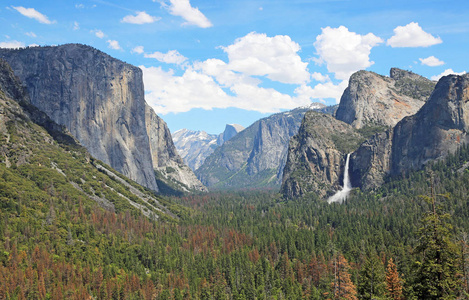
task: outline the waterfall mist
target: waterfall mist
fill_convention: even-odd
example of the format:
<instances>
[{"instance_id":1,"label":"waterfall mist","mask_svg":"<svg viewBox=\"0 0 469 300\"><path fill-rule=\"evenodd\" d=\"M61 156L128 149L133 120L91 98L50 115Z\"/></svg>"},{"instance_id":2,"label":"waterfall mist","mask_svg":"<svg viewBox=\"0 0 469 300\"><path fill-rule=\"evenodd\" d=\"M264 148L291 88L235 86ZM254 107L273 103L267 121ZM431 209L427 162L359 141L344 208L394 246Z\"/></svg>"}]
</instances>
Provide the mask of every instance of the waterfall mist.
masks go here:
<instances>
[{"instance_id":1,"label":"waterfall mist","mask_svg":"<svg viewBox=\"0 0 469 300\"><path fill-rule=\"evenodd\" d=\"M345 167L344 172L344 177L343 186L341 190L337 192L327 200L329 204L335 202L341 203L345 201L348 195L352 188L349 176L349 161L351 153L348 153L347 155Z\"/></svg>"}]
</instances>

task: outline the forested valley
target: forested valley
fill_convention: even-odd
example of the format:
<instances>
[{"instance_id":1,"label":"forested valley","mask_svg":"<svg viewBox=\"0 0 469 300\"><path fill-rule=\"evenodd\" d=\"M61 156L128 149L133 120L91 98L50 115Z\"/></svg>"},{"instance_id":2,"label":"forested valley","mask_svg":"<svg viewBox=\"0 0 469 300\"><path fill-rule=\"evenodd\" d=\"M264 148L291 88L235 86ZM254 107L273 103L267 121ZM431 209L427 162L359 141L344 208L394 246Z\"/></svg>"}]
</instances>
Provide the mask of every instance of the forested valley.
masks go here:
<instances>
[{"instance_id":1,"label":"forested valley","mask_svg":"<svg viewBox=\"0 0 469 300\"><path fill-rule=\"evenodd\" d=\"M468 297L469 261L468 237L469 193L469 147L464 146L458 152L432 164L422 171L405 174L399 178L389 178L383 186L373 191L353 190L345 204L329 204L312 196L296 199L283 199L274 191L219 192L174 198L159 198L178 216L155 219L146 217L130 206L116 205L115 211L105 210L63 180L62 175L30 165L7 167L0 163L0 299L296 299L464 299ZM95 174L95 189L112 183Z\"/></svg>"}]
</instances>

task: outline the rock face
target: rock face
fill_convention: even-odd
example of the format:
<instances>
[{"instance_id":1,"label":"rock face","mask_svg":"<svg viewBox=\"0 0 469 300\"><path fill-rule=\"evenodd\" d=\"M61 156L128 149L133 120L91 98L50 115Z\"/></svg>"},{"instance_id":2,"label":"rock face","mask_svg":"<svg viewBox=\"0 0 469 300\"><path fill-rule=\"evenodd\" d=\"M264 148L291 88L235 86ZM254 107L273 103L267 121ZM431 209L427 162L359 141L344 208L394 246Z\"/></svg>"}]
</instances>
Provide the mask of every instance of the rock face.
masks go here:
<instances>
[{"instance_id":1,"label":"rock face","mask_svg":"<svg viewBox=\"0 0 469 300\"><path fill-rule=\"evenodd\" d=\"M150 147L150 151L152 155L153 168L157 174L157 181L161 190L164 185L175 190L187 192L192 191L207 191L206 187L199 181L191 169L184 164L182 159L179 155L173 142L171 134L166 124L154 111L150 106L146 104L145 111L146 129L149 137Z\"/></svg>"},{"instance_id":2,"label":"rock face","mask_svg":"<svg viewBox=\"0 0 469 300\"><path fill-rule=\"evenodd\" d=\"M363 137L353 127L326 114L310 111L305 114L304 119L298 132L290 141L288 152L288 159L283 174L283 180L281 190L282 194L288 198L293 198L305 195L312 191L321 198L323 198L332 193L334 189L338 189L342 182L346 155L357 148L359 144L363 141Z\"/></svg>"},{"instance_id":3,"label":"rock face","mask_svg":"<svg viewBox=\"0 0 469 300\"><path fill-rule=\"evenodd\" d=\"M384 177L390 170L392 147L393 129L391 128L383 132L379 132L360 145L360 147L351 155L350 164L350 178L353 187L359 187L365 189L376 187L381 185L384 181Z\"/></svg>"},{"instance_id":4,"label":"rock face","mask_svg":"<svg viewBox=\"0 0 469 300\"><path fill-rule=\"evenodd\" d=\"M151 189L158 190L152 166L148 137L145 126L145 106L142 73L140 69L113 58L95 49L82 45L71 44L57 47L38 47L15 50L1 49L0 54L11 66L14 72L26 85L30 93L31 103L47 114L52 120L67 127L70 131L89 151L93 156L108 164L126 176Z\"/></svg>"},{"instance_id":5,"label":"rock face","mask_svg":"<svg viewBox=\"0 0 469 300\"><path fill-rule=\"evenodd\" d=\"M392 144L391 169L391 175L395 175L408 170L419 170L429 161L445 157L448 153L452 153L464 143L468 143L469 139L468 135L469 129L469 73L462 76L451 75L441 78L431 96L427 102L418 113L413 116L403 119L394 129L394 134Z\"/></svg>"},{"instance_id":6,"label":"rock face","mask_svg":"<svg viewBox=\"0 0 469 300\"><path fill-rule=\"evenodd\" d=\"M127 64L91 47L77 44L68 44L55 47L36 47L16 50L8 49L0 49L0 57L8 62L17 76L24 82L30 94L30 103L44 112L55 122L66 127L92 155L138 183L155 191L159 190L154 168L161 171L161 168L171 166L172 175L162 176L175 182L179 178L182 182L183 190L191 189L200 190L206 189L195 178L191 170L184 166L172 143L170 134L165 124L147 105L144 99L144 90L141 70L134 66Z\"/></svg>"},{"instance_id":7,"label":"rock face","mask_svg":"<svg viewBox=\"0 0 469 300\"><path fill-rule=\"evenodd\" d=\"M217 135L213 134L209 134L204 131L195 131L184 129L179 130L173 133L173 139L177 149L184 161L193 170L198 169L209 155L219 146L233 137L245 128L238 124L227 124L223 133Z\"/></svg>"},{"instance_id":8,"label":"rock face","mask_svg":"<svg viewBox=\"0 0 469 300\"><path fill-rule=\"evenodd\" d=\"M383 133L379 133L363 144L353 153L351 161L352 177L352 183L356 186L363 188L373 188L379 186L383 181L384 176L389 175L394 176L413 170L421 170L427 162L446 157L449 153L453 153L464 143L469 143L468 131L469 127L469 74L461 76L452 75L441 78L431 96L422 108L415 115L404 118L393 128Z\"/></svg>"},{"instance_id":9,"label":"rock face","mask_svg":"<svg viewBox=\"0 0 469 300\"><path fill-rule=\"evenodd\" d=\"M304 115L310 108L300 108L287 112L279 113L257 121L247 128L242 131L218 148L206 159L204 163L196 172L197 176L206 186L216 188L278 187L280 184L284 166L286 159L289 140L298 130Z\"/></svg>"},{"instance_id":10,"label":"rock face","mask_svg":"<svg viewBox=\"0 0 469 300\"><path fill-rule=\"evenodd\" d=\"M343 94L338 108L336 112L336 118L350 124L356 128L362 128L366 126L374 126L393 127L403 118L414 114L420 109L430 95L434 87L435 83L423 77L408 71L393 68L390 72L390 77L385 77L369 71L360 71L355 73L350 77L349 84Z\"/></svg>"},{"instance_id":11,"label":"rock face","mask_svg":"<svg viewBox=\"0 0 469 300\"><path fill-rule=\"evenodd\" d=\"M244 127L242 125L236 124L226 124L224 132L219 135L217 141L218 146L220 146L243 130L244 130Z\"/></svg>"},{"instance_id":12,"label":"rock face","mask_svg":"<svg viewBox=\"0 0 469 300\"><path fill-rule=\"evenodd\" d=\"M88 201L95 201L98 205L107 210L120 212L129 208L134 211L139 211L148 218L155 220L162 216L177 219L175 215L159 202L159 197L150 191L142 191L136 183L124 177L118 176L116 171L111 168L102 166L101 162L91 157L89 153L70 134L65 127L56 123L36 107L30 104L28 92L19 80L14 75L12 70L4 60L0 59L0 167L5 171L9 169L2 186L8 188L4 191L9 199L15 200L17 192L28 193L47 184L49 191L55 193L60 193L62 198L83 200L84 204ZM56 200L41 196L31 205L44 204L41 199L51 203ZM20 184L17 190L11 187Z\"/></svg>"}]
</instances>

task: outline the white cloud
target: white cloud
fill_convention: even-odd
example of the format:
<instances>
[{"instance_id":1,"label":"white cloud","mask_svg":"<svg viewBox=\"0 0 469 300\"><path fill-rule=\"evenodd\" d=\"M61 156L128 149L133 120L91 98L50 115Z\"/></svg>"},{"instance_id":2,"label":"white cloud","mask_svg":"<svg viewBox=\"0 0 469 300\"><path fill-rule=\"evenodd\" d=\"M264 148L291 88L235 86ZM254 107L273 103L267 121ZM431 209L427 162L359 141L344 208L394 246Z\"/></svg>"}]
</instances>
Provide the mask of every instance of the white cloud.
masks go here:
<instances>
[{"instance_id":1,"label":"white cloud","mask_svg":"<svg viewBox=\"0 0 469 300\"><path fill-rule=\"evenodd\" d=\"M77 4L74 6L78 9L82 9L85 8L84 4Z\"/></svg>"},{"instance_id":2,"label":"white cloud","mask_svg":"<svg viewBox=\"0 0 469 300\"><path fill-rule=\"evenodd\" d=\"M146 100L153 107L157 113L162 114L184 112L188 111L194 108L200 108L208 110L215 108L223 108L234 107L249 110L258 111L264 113L277 112L283 109L291 109L309 104L311 100L307 97L292 97L289 95L281 93L271 88L263 88L256 85L257 81L255 78L252 82L248 78L229 86L229 94L217 83L213 77L201 71L214 66L218 63L220 68L215 67L212 71L218 74L217 79L223 78L222 73L229 74L221 70L223 66L222 61L216 60L211 61L202 63L206 68L197 69L190 67L180 76L176 76L172 70L167 72L158 67L149 67L139 66L143 71L144 84L146 92ZM227 77L226 82L231 84L232 80Z\"/></svg>"},{"instance_id":3,"label":"white cloud","mask_svg":"<svg viewBox=\"0 0 469 300\"><path fill-rule=\"evenodd\" d=\"M466 71L460 72L456 72L451 69L446 69L446 70L441 73L442 74L436 75L431 77L431 80L437 81L443 77L451 74L458 75L462 75L466 73Z\"/></svg>"},{"instance_id":4,"label":"white cloud","mask_svg":"<svg viewBox=\"0 0 469 300\"><path fill-rule=\"evenodd\" d=\"M348 85L348 80L344 80L336 85L331 82L320 83L313 87L305 85L298 87L295 91L299 98L305 98L311 101L311 100L325 102L322 100L331 98L335 99L336 103L339 103L342 95L344 91Z\"/></svg>"},{"instance_id":5,"label":"white cloud","mask_svg":"<svg viewBox=\"0 0 469 300\"><path fill-rule=\"evenodd\" d=\"M315 80L321 82L325 82L330 81L330 79L329 75L324 75L318 72L315 72L311 74L311 77Z\"/></svg>"},{"instance_id":6,"label":"white cloud","mask_svg":"<svg viewBox=\"0 0 469 300\"><path fill-rule=\"evenodd\" d=\"M230 69L228 64L221 60L217 59L209 59L203 62L198 62L194 64L193 68L200 71L205 74L214 77L218 83L224 87L231 87L236 84L246 84L257 85L261 83L261 79L254 78L238 72L234 72Z\"/></svg>"},{"instance_id":7,"label":"white cloud","mask_svg":"<svg viewBox=\"0 0 469 300\"><path fill-rule=\"evenodd\" d=\"M79 23L75 21L74 23L73 30L79 30L80 28Z\"/></svg>"},{"instance_id":8,"label":"white cloud","mask_svg":"<svg viewBox=\"0 0 469 300\"><path fill-rule=\"evenodd\" d=\"M141 54L144 53L144 47L142 46L138 46L134 47L131 51L133 53Z\"/></svg>"},{"instance_id":9,"label":"white cloud","mask_svg":"<svg viewBox=\"0 0 469 300\"><path fill-rule=\"evenodd\" d=\"M24 43L19 41L13 40L14 41L0 42L0 48L20 48L25 47L25 45Z\"/></svg>"},{"instance_id":10,"label":"white cloud","mask_svg":"<svg viewBox=\"0 0 469 300\"><path fill-rule=\"evenodd\" d=\"M139 66L143 71L143 76L147 102L154 108L156 113L165 114L171 112L185 112L195 108L202 108L208 110L215 108L225 108L231 106L233 102L233 98L226 94L214 80L210 76L198 73L193 70L186 70L182 76L174 76L173 71L166 72L159 67L149 67Z\"/></svg>"},{"instance_id":11,"label":"white cloud","mask_svg":"<svg viewBox=\"0 0 469 300\"><path fill-rule=\"evenodd\" d=\"M18 7L12 6L12 8L13 8L26 17L34 19L41 23L46 24L52 24L56 22L54 21L50 21L48 17L39 12L33 8L27 8L19 6Z\"/></svg>"},{"instance_id":12,"label":"white cloud","mask_svg":"<svg viewBox=\"0 0 469 300\"><path fill-rule=\"evenodd\" d=\"M367 68L375 63L370 60L369 56L372 48L384 41L370 32L366 35L362 35L349 31L344 25L337 28L326 27L322 29L322 33L316 37L316 41L314 45L319 56L319 59L314 59L317 63L321 64L325 63L329 72L335 73L335 78L341 80L347 80L353 72Z\"/></svg>"},{"instance_id":13,"label":"white cloud","mask_svg":"<svg viewBox=\"0 0 469 300\"><path fill-rule=\"evenodd\" d=\"M199 27L204 28L212 27L213 25L206 17L203 13L200 12L198 8L191 7L189 0L169 0L170 4L169 5L163 2L161 2L163 6L167 8L172 15L179 16L187 21L182 25L195 25Z\"/></svg>"},{"instance_id":14,"label":"white cloud","mask_svg":"<svg viewBox=\"0 0 469 300\"><path fill-rule=\"evenodd\" d=\"M100 30L97 29L89 31L94 34L95 34L95 36L101 39L105 37L105 34Z\"/></svg>"},{"instance_id":15,"label":"white cloud","mask_svg":"<svg viewBox=\"0 0 469 300\"><path fill-rule=\"evenodd\" d=\"M144 57L157 59L158 61L170 64L176 64L180 65L187 61L187 58L182 55L176 50L171 50L166 53L159 52L155 52L150 54L144 54Z\"/></svg>"},{"instance_id":16,"label":"white cloud","mask_svg":"<svg viewBox=\"0 0 469 300\"><path fill-rule=\"evenodd\" d=\"M110 48L116 50L122 50L122 49L119 44L118 41L114 40L107 40L108 46Z\"/></svg>"},{"instance_id":17,"label":"white cloud","mask_svg":"<svg viewBox=\"0 0 469 300\"><path fill-rule=\"evenodd\" d=\"M387 45L394 47L426 47L442 43L442 41L439 37L437 38L426 32L415 22L412 22L404 26L399 26L394 29L394 36L393 36L387 40Z\"/></svg>"},{"instance_id":18,"label":"white cloud","mask_svg":"<svg viewBox=\"0 0 469 300\"><path fill-rule=\"evenodd\" d=\"M136 12L138 13L134 16L132 15L128 15L124 17L124 18L120 21L124 23L139 24L143 24L152 23L157 21L161 19L148 14L144 11L140 11L142 12Z\"/></svg>"},{"instance_id":19,"label":"white cloud","mask_svg":"<svg viewBox=\"0 0 469 300\"><path fill-rule=\"evenodd\" d=\"M26 32L25 34L30 37L33 37L34 38L38 36L33 32Z\"/></svg>"},{"instance_id":20,"label":"white cloud","mask_svg":"<svg viewBox=\"0 0 469 300\"><path fill-rule=\"evenodd\" d=\"M445 64L444 61L440 61L439 59L434 56L431 56L423 59L421 58L418 59L420 60L422 65L425 65L433 67L436 66L440 66Z\"/></svg>"},{"instance_id":21,"label":"white cloud","mask_svg":"<svg viewBox=\"0 0 469 300\"><path fill-rule=\"evenodd\" d=\"M307 69L307 63L301 61L301 57L296 53L300 51L300 46L295 42L293 42L289 36L283 35L279 35L272 37L267 37L267 35L252 32L247 35L236 40L234 44L222 48L228 55L230 69L249 75L258 76L265 76L272 80L284 83L295 84L301 84L309 81L310 75Z\"/></svg>"}]
</instances>

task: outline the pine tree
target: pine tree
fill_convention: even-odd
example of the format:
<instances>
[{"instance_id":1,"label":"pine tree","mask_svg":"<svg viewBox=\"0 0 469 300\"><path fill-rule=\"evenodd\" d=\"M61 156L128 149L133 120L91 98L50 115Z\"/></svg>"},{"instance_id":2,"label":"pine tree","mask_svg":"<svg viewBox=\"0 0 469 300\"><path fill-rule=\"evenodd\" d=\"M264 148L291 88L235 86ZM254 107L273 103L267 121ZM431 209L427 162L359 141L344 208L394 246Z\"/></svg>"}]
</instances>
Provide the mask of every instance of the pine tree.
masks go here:
<instances>
[{"instance_id":1,"label":"pine tree","mask_svg":"<svg viewBox=\"0 0 469 300\"><path fill-rule=\"evenodd\" d=\"M334 299L338 299L357 300L357 294L356 287L352 281L350 273L349 274L350 267L347 260L340 253L336 258L334 270L334 279L331 285Z\"/></svg>"},{"instance_id":2,"label":"pine tree","mask_svg":"<svg viewBox=\"0 0 469 300\"><path fill-rule=\"evenodd\" d=\"M432 197L422 197L431 204L432 210L426 213L421 221L422 226L418 231L419 240L415 252L419 256L415 264L415 268L414 289L420 299L454 299L456 296L461 285L457 275L458 271L458 266L457 262L459 254L456 244L451 240L452 234L452 226L447 221L450 215L441 213L441 207L437 207L435 203L435 198L432 186Z\"/></svg>"},{"instance_id":3,"label":"pine tree","mask_svg":"<svg viewBox=\"0 0 469 300\"><path fill-rule=\"evenodd\" d=\"M390 258L388 262L386 273L386 282L388 295L391 299L396 300L401 300L402 298L402 283L398 273L396 263L395 265L392 258Z\"/></svg>"},{"instance_id":4,"label":"pine tree","mask_svg":"<svg viewBox=\"0 0 469 300\"><path fill-rule=\"evenodd\" d=\"M359 276L358 293L362 299L375 299L376 297L380 298L384 296L386 292L385 270L382 262L375 254L366 260L360 271Z\"/></svg>"}]
</instances>

